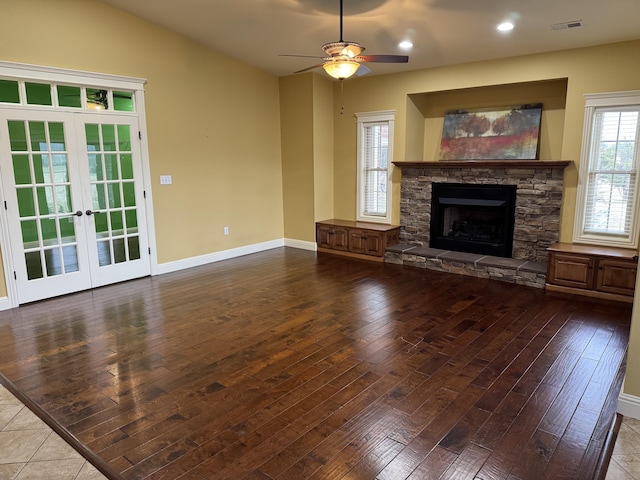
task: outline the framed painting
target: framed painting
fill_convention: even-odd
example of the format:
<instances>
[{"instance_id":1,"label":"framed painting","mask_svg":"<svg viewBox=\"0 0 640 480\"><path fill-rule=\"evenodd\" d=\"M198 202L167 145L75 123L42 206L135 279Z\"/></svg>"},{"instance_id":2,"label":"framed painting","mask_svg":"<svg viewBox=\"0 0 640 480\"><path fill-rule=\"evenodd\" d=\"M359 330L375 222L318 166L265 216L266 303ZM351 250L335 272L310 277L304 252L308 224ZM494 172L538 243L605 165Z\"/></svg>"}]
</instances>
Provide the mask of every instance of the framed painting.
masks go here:
<instances>
[{"instance_id":1,"label":"framed painting","mask_svg":"<svg viewBox=\"0 0 640 480\"><path fill-rule=\"evenodd\" d=\"M440 160L516 160L533 160L538 158L538 149L542 104L528 104L524 105L485 109L447 111L445 116L440 148Z\"/></svg>"}]
</instances>

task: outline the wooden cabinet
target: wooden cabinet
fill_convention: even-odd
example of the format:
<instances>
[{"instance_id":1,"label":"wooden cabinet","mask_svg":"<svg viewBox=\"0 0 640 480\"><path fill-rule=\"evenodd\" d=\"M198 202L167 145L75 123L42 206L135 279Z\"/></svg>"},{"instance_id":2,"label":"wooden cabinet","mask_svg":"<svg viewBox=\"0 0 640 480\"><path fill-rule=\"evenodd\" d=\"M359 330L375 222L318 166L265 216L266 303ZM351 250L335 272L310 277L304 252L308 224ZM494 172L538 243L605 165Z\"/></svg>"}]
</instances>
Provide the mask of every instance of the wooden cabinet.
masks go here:
<instances>
[{"instance_id":1,"label":"wooden cabinet","mask_svg":"<svg viewBox=\"0 0 640 480\"><path fill-rule=\"evenodd\" d=\"M551 291L559 291L567 293L575 293L599 298L629 302L633 301L635 287L637 264L637 254L636 250L562 243L557 243L548 248L549 256L547 271L547 283L546 288Z\"/></svg>"},{"instance_id":2,"label":"wooden cabinet","mask_svg":"<svg viewBox=\"0 0 640 480\"><path fill-rule=\"evenodd\" d=\"M346 251L348 248L348 232L346 228L329 225L324 225L320 226L317 226L317 247Z\"/></svg>"},{"instance_id":3,"label":"wooden cabinet","mask_svg":"<svg viewBox=\"0 0 640 480\"><path fill-rule=\"evenodd\" d=\"M385 250L388 246L398 244L400 226L332 219L316 223L316 239L318 251L342 254L356 257L383 261Z\"/></svg>"}]
</instances>

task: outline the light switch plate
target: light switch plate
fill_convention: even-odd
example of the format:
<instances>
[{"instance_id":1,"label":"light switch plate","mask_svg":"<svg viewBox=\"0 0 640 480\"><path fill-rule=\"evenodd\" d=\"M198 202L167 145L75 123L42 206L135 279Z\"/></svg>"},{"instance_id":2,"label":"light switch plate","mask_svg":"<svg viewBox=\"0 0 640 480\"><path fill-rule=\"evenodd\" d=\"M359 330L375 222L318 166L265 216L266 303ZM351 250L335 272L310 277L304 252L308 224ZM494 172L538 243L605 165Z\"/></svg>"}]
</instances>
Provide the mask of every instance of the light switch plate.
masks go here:
<instances>
[{"instance_id":1,"label":"light switch plate","mask_svg":"<svg viewBox=\"0 0 640 480\"><path fill-rule=\"evenodd\" d=\"M172 184L172 176L170 175L161 175L160 178L160 184L163 185L167 185Z\"/></svg>"}]
</instances>

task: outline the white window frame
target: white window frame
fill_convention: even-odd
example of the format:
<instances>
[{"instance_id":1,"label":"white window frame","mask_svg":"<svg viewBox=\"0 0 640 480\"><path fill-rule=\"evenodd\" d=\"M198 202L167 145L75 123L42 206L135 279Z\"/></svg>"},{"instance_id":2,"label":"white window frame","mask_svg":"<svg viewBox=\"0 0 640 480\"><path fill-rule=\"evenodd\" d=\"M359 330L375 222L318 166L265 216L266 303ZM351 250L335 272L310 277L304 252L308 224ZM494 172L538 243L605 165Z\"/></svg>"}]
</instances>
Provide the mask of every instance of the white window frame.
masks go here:
<instances>
[{"instance_id":1,"label":"white window frame","mask_svg":"<svg viewBox=\"0 0 640 480\"><path fill-rule=\"evenodd\" d=\"M361 221L390 224L391 222L392 193L391 170L393 158L393 142L395 115L395 111L383 111L359 113L356 114L357 122L357 214L357 220ZM367 130L370 126L385 124L388 126L388 141L386 179L386 211L384 215L376 214L374 215L366 212L367 170L367 161L370 150L368 150L365 139Z\"/></svg>"},{"instance_id":2,"label":"white window frame","mask_svg":"<svg viewBox=\"0 0 640 480\"><path fill-rule=\"evenodd\" d=\"M633 164L631 172L632 187L634 194L630 205L631 211L629 227L627 233L621 234L590 232L585 230L585 221L587 216L589 176L591 171L592 150L597 143L594 135L596 115L602 112L613 111L640 111L640 91L617 92L585 95L586 102L580 163L580 169L577 193L573 241L579 243L637 249L640 230L639 214L640 154L640 117L636 134Z\"/></svg>"}]
</instances>

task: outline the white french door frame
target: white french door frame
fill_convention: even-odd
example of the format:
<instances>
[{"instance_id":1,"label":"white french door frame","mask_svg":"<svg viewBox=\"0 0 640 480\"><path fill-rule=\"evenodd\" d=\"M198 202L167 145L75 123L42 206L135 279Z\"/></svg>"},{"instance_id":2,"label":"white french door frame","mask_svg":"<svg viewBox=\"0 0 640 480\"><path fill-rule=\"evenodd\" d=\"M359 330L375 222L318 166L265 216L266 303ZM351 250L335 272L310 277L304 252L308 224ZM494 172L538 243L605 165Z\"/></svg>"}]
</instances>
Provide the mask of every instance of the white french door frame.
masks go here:
<instances>
[{"instance_id":1,"label":"white french door frame","mask_svg":"<svg viewBox=\"0 0 640 480\"><path fill-rule=\"evenodd\" d=\"M0 61L0 78L17 80L38 81L45 83L62 83L68 85L93 86L134 91L135 112L128 115L137 117L140 134L140 149L142 168L142 180L145 193L144 206L146 213L146 224L148 245L151 251L149 258L152 277L159 273L157 258L150 170L145 111L144 92L145 79L42 66ZM11 252L13 247L9 233L9 224L4 205L6 194L0 180L0 196L2 203L0 210L0 243L7 296L6 300L0 299L0 310L18 307L19 301L17 287L14 277L15 265ZM10 104L0 104L1 109L41 112L66 111L78 113L78 109L59 107ZM106 122L113 115L128 114L123 112L104 111L99 114L103 115ZM9 172L0 172L2 176Z\"/></svg>"}]
</instances>

